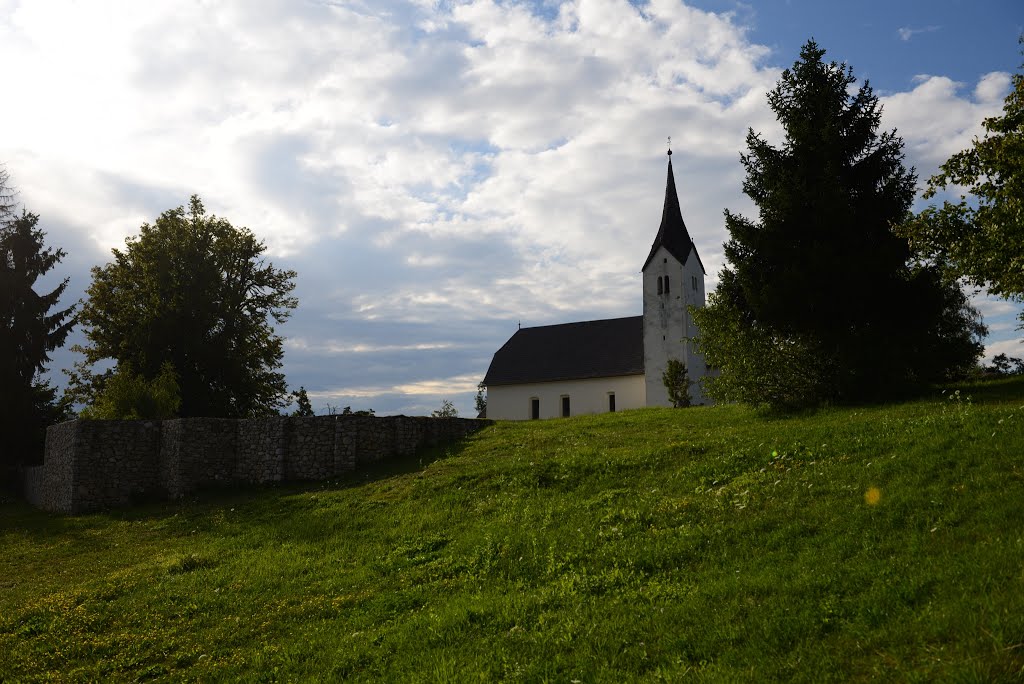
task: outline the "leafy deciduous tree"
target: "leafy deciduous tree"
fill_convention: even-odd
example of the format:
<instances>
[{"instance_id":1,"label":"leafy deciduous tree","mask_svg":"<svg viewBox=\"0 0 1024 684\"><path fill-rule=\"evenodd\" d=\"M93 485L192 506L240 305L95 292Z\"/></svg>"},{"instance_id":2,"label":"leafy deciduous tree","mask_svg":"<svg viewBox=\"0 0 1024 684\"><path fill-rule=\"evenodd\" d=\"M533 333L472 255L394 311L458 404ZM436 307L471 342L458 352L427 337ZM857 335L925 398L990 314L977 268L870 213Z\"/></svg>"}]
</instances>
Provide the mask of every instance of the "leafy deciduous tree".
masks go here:
<instances>
[{"instance_id":1,"label":"leafy deciduous tree","mask_svg":"<svg viewBox=\"0 0 1024 684\"><path fill-rule=\"evenodd\" d=\"M958 275L998 296L1017 301L1024 301L1024 160L1024 72L1012 76L1013 88L1004 101L1003 115L983 120L985 137L974 140L970 148L954 155L940 167L940 173L932 177L924 198L933 198L939 190L954 186L966 188L972 202L963 194L958 202L945 201L941 207L930 206L901 227L916 249L926 257L945 263Z\"/></svg>"},{"instance_id":2,"label":"leafy deciduous tree","mask_svg":"<svg viewBox=\"0 0 1024 684\"><path fill-rule=\"evenodd\" d=\"M314 411L304 386L300 386L299 390L291 392L291 395L296 405L296 410L292 412L291 416L302 417L307 417L316 415Z\"/></svg>"},{"instance_id":3,"label":"leafy deciduous tree","mask_svg":"<svg viewBox=\"0 0 1024 684\"><path fill-rule=\"evenodd\" d=\"M994 357L991 365L982 369L986 372L998 376L1005 376L1024 375L1024 360L1017 357L1010 357L1005 353L1000 353Z\"/></svg>"},{"instance_id":4,"label":"leafy deciduous tree","mask_svg":"<svg viewBox=\"0 0 1024 684\"><path fill-rule=\"evenodd\" d=\"M453 418L458 417L458 412L453 403L446 399L444 399L440 408L432 412L432 417L437 418Z\"/></svg>"},{"instance_id":5,"label":"leafy deciduous tree","mask_svg":"<svg viewBox=\"0 0 1024 684\"><path fill-rule=\"evenodd\" d=\"M163 364L159 374L151 381L133 371L129 362L122 362L104 383L102 389L93 403L81 411L80 417L84 419L109 420L167 419L175 416L181 403L180 390L173 366L168 361Z\"/></svg>"},{"instance_id":6,"label":"leafy deciduous tree","mask_svg":"<svg viewBox=\"0 0 1024 684\"><path fill-rule=\"evenodd\" d=\"M908 242L893 233L892 225L906 216L914 195L915 174L903 166L902 141L894 132L878 132L882 109L867 82L851 91L856 81L849 66L823 61L825 51L810 40L767 98L786 135L778 148L752 130L747 135L748 152L740 157L746 171L743 191L759 206L759 221L725 211L726 224L731 237L724 248L728 263L707 308L692 311L701 333L698 342L707 362L720 373L705 380L706 391L717 400L781 405L856 400L937 378L947 371L936 360L952 353L946 341L933 335L941 322L971 319L973 312L943 286L934 269L913 267ZM958 342L971 341L971 331L960 331ZM971 364L980 348L967 344Z\"/></svg>"},{"instance_id":7,"label":"leafy deciduous tree","mask_svg":"<svg viewBox=\"0 0 1024 684\"><path fill-rule=\"evenodd\" d=\"M92 269L92 280L80 316L89 343L76 349L86 355L71 375L71 390L78 401L92 403L106 378L93 372L94 365L107 358L126 364L147 380L158 376L164 363L170 362L179 377L182 416L241 417L271 413L283 404L287 392L284 376L279 371L283 354L282 338L275 334L271 322L283 323L297 303L293 296L295 272L277 269L264 259L265 246L246 228L235 228L225 219L207 214L198 196L192 196L187 211L183 206L162 213L152 225L143 223L138 237L128 237L125 250L113 250L114 262Z\"/></svg>"},{"instance_id":8,"label":"leafy deciduous tree","mask_svg":"<svg viewBox=\"0 0 1024 684\"><path fill-rule=\"evenodd\" d=\"M487 399L486 392L486 385L481 381L477 386L477 393L475 396L475 407L478 416L486 416Z\"/></svg>"},{"instance_id":9,"label":"leafy deciduous tree","mask_svg":"<svg viewBox=\"0 0 1024 684\"><path fill-rule=\"evenodd\" d=\"M362 416L366 417L375 415L375 409L352 410L350 406L345 406L342 411L342 415ZM334 407L331 407L328 403L327 407L330 415L335 415Z\"/></svg>"}]
</instances>

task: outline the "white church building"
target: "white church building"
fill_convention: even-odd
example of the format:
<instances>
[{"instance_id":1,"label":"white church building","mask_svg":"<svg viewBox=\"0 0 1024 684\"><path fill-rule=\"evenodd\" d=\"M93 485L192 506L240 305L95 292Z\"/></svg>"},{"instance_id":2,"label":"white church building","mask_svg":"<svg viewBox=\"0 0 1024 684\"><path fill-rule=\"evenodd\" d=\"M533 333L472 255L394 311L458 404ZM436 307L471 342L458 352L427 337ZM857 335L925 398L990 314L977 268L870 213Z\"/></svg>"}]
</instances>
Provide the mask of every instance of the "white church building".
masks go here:
<instances>
[{"instance_id":1,"label":"white church building","mask_svg":"<svg viewBox=\"0 0 1024 684\"><path fill-rule=\"evenodd\" d=\"M642 269L643 315L519 329L494 355L483 382L487 389L487 417L494 419L528 420L606 412L652 406L671 406L662 378L670 358L684 363L691 381L690 393L693 404L707 404L696 381L706 374L705 362L690 340L697 334L687 306L705 306L704 278L705 270L682 217L672 169L670 149L662 222Z\"/></svg>"}]
</instances>

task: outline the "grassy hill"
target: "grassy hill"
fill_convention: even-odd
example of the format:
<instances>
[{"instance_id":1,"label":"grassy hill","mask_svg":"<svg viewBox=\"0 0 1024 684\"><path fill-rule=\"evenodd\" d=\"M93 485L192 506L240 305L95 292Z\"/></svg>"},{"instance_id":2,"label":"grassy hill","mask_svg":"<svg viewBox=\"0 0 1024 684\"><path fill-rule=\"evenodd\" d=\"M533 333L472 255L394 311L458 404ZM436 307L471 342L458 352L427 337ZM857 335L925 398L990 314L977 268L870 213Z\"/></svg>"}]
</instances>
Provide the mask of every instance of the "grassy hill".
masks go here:
<instances>
[{"instance_id":1,"label":"grassy hill","mask_svg":"<svg viewBox=\"0 0 1024 684\"><path fill-rule=\"evenodd\" d=\"M457 448L335 482L214 492L181 502L81 517L51 516L10 501L0 505L0 681L193 679L302 680L351 678L396 681L672 681L680 679L825 681L831 679L1024 680L1024 381L976 386L901 405L829 410L782 419L739 408L644 410L562 420L494 425Z\"/></svg>"}]
</instances>

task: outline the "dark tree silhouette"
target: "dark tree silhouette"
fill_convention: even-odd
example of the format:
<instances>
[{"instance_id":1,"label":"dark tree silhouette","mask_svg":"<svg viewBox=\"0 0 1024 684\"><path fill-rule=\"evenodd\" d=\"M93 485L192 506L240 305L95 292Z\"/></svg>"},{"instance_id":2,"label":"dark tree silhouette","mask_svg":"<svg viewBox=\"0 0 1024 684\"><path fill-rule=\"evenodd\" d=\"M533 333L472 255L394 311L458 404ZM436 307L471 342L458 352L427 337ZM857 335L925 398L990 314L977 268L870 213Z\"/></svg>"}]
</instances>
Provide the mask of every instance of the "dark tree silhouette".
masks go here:
<instances>
[{"instance_id":1,"label":"dark tree silhouette","mask_svg":"<svg viewBox=\"0 0 1024 684\"><path fill-rule=\"evenodd\" d=\"M748 152L740 156L747 173L743 188L759 209L758 221L725 210L730 239L724 247L728 264L706 309L695 311L704 358L721 373L706 382L708 392L716 399L775 404L794 404L856 400L902 390L973 364L981 348L976 337L980 324L956 285L940 279L933 268L914 264L908 241L895 234L891 226L905 219L914 196L916 176L903 165L902 141L893 130L880 132L881 108L868 83L858 86L849 66L824 61L825 51L810 40L767 98L785 133L781 146L774 146L752 130L747 135Z\"/></svg>"},{"instance_id":2,"label":"dark tree silhouette","mask_svg":"<svg viewBox=\"0 0 1024 684\"><path fill-rule=\"evenodd\" d=\"M25 211L15 214L14 192L10 189L6 172L0 168L0 389L0 430L5 443L0 460L0 469L8 476L11 469L23 464L37 462L41 457L47 424L62 418L65 412L56 404L56 390L38 379L50 359L50 352L62 345L73 326L74 306L52 311L69 284L66 278L52 290L41 294L36 292L36 281L55 267L65 255L64 250L45 247L45 234L38 226L39 216Z\"/></svg>"},{"instance_id":3,"label":"dark tree silhouette","mask_svg":"<svg viewBox=\"0 0 1024 684\"><path fill-rule=\"evenodd\" d=\"M181 416L242 417L274 413L286 403L285 377L279 372L283 355L282 338L274 333L272 322L283 323L297 303L293 296L295 271L276 269L262 257L266 247L247 228L235 228L227 220L207 214L199 198L193 195L188 206L163 212L152 225L143 224L138 237L128 237L125 250L113 250L114 262L92 270L92 279L80 316L89 343L76 349L86 355L71 374L70 391L81 403L93 403L107 376L93 372L96 364L106 359L128 364L147 381L156 378L168 362L176 374L180 388Z\"/></svg>"}]
</instances>

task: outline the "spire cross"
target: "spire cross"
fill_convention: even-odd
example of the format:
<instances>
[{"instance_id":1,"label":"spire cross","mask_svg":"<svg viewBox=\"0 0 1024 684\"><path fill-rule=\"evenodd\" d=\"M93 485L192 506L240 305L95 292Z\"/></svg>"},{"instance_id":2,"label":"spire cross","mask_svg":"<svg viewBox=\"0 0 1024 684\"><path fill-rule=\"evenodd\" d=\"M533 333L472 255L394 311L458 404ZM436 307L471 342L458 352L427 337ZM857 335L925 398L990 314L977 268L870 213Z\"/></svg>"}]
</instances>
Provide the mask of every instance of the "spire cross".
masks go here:
<instances>
[{"instance_id":1,"label":"spire cross","mask_svg":"<svg viewBox=\"0 0 1024 684\"><path fill-rule=\"evenodd\" d=\"M671 143L671 136L669 136L668 139L668 156L672 156Z\"/></svg>"}]
</instances>

